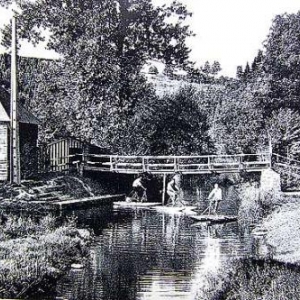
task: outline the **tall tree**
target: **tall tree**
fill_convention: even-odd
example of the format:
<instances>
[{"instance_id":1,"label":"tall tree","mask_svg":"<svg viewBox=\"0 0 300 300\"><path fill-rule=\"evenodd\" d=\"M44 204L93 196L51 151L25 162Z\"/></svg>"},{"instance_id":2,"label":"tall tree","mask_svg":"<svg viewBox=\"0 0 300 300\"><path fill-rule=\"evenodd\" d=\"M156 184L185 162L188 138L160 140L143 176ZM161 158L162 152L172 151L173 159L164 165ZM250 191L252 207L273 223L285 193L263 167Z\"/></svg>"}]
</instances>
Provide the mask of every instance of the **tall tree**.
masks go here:
<instances>
[{"instance_id":1,"label":"tall tree","mask_svg":"<svg viewBox=\"0 0 300 300\"><path fill-rule=\"evenodd\" d=\"M242 78L243 80L243 67L241 66L237 66L236 75L237 78L241 80Z\"/></svg>"},{"instance_id":2,"label":"tall tree","mask_svg":"<svg viewBox=\"0 0 300 300\"><path fill-rule=\"evenodd\" d=\"M207 60L204 65L201 67L201 71L205 74L207 75L211 74L211 66L209 62Z\"/></svg>"},{"instance_id":3,"label":"tall tree","mask_svg":"<svg viewBox=\"0 0 300 300\"><path fill-rule=\"evenodd\" d=\"M218 61L214 61L211 67L211 74L213 75L217 75L222 69L220 63Z\"/></svg>"},{"instance_id":4,"label":"tall tree","mask_svg":"<svg viewBox=\"0 0 300 300\"><path fill-rule=\"evenodd\" d=\"M149 102L141 102L138 111L134 125L134 132L140 133L139 139L133 134L130 139L136 143L145 147L143 151L148 151L149 154L163 154L167 155L192 154L203 154L208 153L209 144L207 111L200 106L199 100L199 95L191 86L180 90L176 93L159 98L155 97ZM142 133L147 132L147 135Z\"/></svg>"},{"instance_id":5,"label":"tall tree","mask_svg":"<svg viewBox=\"0 0 300 300\"><path fill-rule=\"evenodd\" d=\"M102 143L106 133L112 128L122 129L133 117L135 108L139 101L145 100L143 92L150 88L141 77L140 72L142 65L150 58L157 58L169 64L187 64L189 52L185 39L193 33L182 23L190 14L183 5L174 0L170 6L154 7L150 0L47 0L22 0L17 2L21 7L18 32L19 36L32 42L37 43L45 38L43 28L51 33L47 43L47 47L54 50L61 55L61 60L53 64L52 69L47 72L49 87L46 81L44 89L39 90L38 96L32 99L32 106L38 106L41 98L51 99L51 103L60 109L61 118L65 118L66 132L89 140L93 139ZM3 31L4 37L3 43L7 45L10 35L9 26ZM11 1L0 0L1 5L5 5ZM168 22L169 17L176 22ZM52 116L52 111L48 111L48 116Z\"/></svg>"}]
</instances>

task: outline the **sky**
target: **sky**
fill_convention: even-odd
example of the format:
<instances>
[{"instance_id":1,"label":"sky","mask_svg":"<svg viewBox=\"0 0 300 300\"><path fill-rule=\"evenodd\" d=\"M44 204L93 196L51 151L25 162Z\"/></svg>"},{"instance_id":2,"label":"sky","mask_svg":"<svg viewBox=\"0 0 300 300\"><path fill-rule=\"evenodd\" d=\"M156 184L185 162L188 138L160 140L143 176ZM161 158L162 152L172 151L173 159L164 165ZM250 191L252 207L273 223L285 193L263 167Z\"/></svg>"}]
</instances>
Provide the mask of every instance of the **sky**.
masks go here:
<instances>
[{"instance_id":1,"label":"sky","mask_svg":"<svg viewBox=\"0 0 300 300\"><path fill-rule=\"evenodd\" d=\"M290 13L297 13L300 9L300 0L181 0L194 15L187 21L196 36L188 40L188 45L192 49L191 58L198 66L202 65L207 61L212 62L216 60L221 63L222 71L222 75L231 76L235 76L237 66L241 65L245 66L247 62L251 63L259 50L263 48L263 43L266 39L273 20L277 14ZM21 47L20 55L42 57L50 58L56 55L53 52L45 51L43 47L35 48L26 44ZM4 23L9 21L10 15L8 12L0 8L0 28ZM171 2L171 0L153 0L154 3L158 5ZM0 48L0 52L4 50Z\"/></svg>"}]
</instances>

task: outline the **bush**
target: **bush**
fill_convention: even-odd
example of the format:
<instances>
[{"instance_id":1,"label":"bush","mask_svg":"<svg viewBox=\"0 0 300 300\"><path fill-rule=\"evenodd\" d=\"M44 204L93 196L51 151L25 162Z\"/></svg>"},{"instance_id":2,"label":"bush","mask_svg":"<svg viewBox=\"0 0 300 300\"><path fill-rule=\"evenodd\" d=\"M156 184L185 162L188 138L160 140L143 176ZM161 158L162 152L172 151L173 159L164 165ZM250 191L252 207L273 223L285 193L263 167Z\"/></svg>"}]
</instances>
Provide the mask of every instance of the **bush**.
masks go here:
<instances>
[{"instance_id":1,"label":"bush","mask_svg":"<svg viewBox=\"0 0 300 300\"><path fill-rule=\"evenodd\" d=\"M226 268L227 271L223 277L215 278L214 282L215 286L210 288L209 298L204 299L217 300L252 300L268 299L272 300L279 299L284 300L299 299L298 295L299 295L298 287L300 283L299 268L285 265L280 263L263 260L254 260L250 258L248 258L235 262L230 268Z\"/></svg>"},{"instance_id":2,"label":"bush","mask_svg":"<svg viewBox=\"0 0 300 300\"><path fill-rule=\"evenodd\" d=\"M1 239L0 244L0 296L5 298L28 297L42 286L47 284L54 285L56 280L66 269L73 262L82 262L83 258L88 255L87 246L90 237L89 233L84 235L74 227L74 223L70 222L58 228L55 227L56 221L52 216L47 216L39 221L35 221L31 218L8 216L6 221L0 232Z\"/></svg>"}]
</instances>

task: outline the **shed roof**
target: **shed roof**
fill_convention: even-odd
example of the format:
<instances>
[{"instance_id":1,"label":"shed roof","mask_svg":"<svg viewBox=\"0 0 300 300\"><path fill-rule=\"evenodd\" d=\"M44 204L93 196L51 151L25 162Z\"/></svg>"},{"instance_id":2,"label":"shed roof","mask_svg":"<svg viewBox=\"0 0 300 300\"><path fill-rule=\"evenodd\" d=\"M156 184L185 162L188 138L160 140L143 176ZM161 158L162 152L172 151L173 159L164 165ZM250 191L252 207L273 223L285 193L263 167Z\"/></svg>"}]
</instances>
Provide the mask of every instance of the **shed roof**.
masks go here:
<instances>
[{"instance_id":1,"label":"shed roof","mask_svg":"<svg viewBox=\"0 0 300 300\"><path fill-rule=\"evenodd\" d=\"M10 120L10 93L1 87L0 88L0 121L5 122L11 121ZM20 123L33 124L39 125L39 120L29 111L22 106L22 105L18 104L18 118Z\"/></svg>"}]
</instances>

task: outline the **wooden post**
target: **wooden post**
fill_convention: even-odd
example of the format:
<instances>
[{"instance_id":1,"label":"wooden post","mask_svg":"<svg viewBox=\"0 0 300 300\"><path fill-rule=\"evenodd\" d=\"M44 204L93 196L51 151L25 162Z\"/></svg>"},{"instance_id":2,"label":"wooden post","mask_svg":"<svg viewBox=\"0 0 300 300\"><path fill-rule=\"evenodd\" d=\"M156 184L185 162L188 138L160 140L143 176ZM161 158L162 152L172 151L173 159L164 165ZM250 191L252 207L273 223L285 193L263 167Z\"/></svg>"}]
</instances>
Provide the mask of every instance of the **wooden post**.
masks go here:
<instances>
[{"instance_id":1,"label":"wooden post","mask_svg":"<svg viewBox=\"0 0 300 300\"><path fill-rule=\"evenodd\" d=\"M272 145L272 140L270 134L268 134L269 142L269 156L270 164L270 168L272 168L272 156L273 152Z\"/></svg>"},{"instance_id":2,"label":"wooden post","mask_svg":"<svg viewBox=\"0 0 300 300\"><path fill-rule=\"evenodd\" d=\"M165 203L166 186L166 173L164 173L163 176L163 184L162 199L162 205L166 204Z\"/></svg>"},{"instance_id":3,"label":"wooden post","mask_svg":"<svg viewBox=\"0 0 300 300\"><path fill-rule=\"evenodd\" d=\"M11 61L11 91L10 114L10 124L11 128L10 133L10 182L15 183L19 185L21 180L20 169L20 162L19 127L18 118L17 95L18 95L17 88L18 90L17 83L17 43L16 22L16 18L15 13L12 18L12 28Z\"/></svg>"},{"instance_id":4,"label":"wooden post","mask_svg":"<svg viewBox=\"0 0 300 300\"><path fill-rule=\"evenodd\" d=\"M110 154L109 160L110 158L110 170L112 173L113 169L113 159L111 155Z\"/></svg>"},{"instance_id":5,"label":"wooden post","mask_svg":"<svg viewBox=\"0 0 300 300\"><path fill-rule=\"evenodd\" d=\"M242 156L240 156L238 157L239 165L239 170L241 170L243 168L242 163Z\"/></svg>"}]
</instances>

